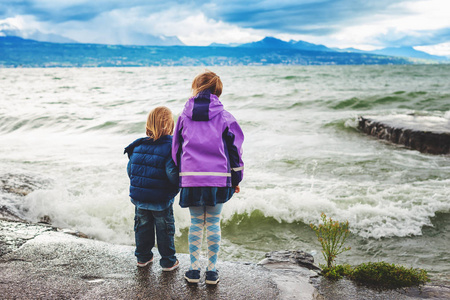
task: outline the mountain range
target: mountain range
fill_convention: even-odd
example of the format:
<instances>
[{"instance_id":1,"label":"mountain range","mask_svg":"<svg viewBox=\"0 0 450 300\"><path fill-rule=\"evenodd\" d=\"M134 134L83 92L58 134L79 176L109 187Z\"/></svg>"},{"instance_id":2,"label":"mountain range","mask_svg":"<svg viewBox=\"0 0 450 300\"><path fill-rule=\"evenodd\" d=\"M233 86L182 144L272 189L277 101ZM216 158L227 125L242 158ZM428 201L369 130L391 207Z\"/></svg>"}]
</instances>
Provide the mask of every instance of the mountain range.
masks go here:
<instances>
[{"instance_id":1,"label":"mountain range","mask_svg":"<svg viewBox=\"0 0 450 300\"><path fill-rule=\"evenodd\" d=\"M209 46L214 47L234 47L272 49L283 49L331 52L343 52L358 53L373 54L411 58L428 60L445 61L449 61L450 58L431 55L425 52L416 50L412 47L393 47L370 51L365 51L352 48L341 49L337 48L330 48L323 45L319 45L303 41L296 41L292 40L288 42L272 37L267 37L257 42L242 44L233 43L231 44L222 44L214 43ZM29 31L24 31L20 29L12 24L4 22L0 24L0 36L9 37L14 36L42 42L61 43L79 43L76 41L60 35L43 33L37 30ZM186 46L177 36L156 36L148 34L136 33L132 36L125 36L121 37L121 45L140 46ZM137 44L135 41L139 41Z\"/></svg>"},{"instance_id":2,"label":"mountain range","mask_svg":"<svg viewBox=\"0 0 450 300\"><path fill-rule=\"evenodd\" d=\"M416 50L412 47L390 47L377 50L367 51L351 48L342 49L336 48L329 48L323 45L314 44L303 41L292 41L287 42L271 37L267 37L262 40L256 42L239 45L238 47L270 48L287 49L296 49L312 51L337 52L363 53L402 57L423 59L430 60L437 60L439 61L448 60L448 58L440 56L431 55L425 52Z\"/></svg>"},{"instance_id":3,"label":"mountain range","mask_svg":"<svg viewBox=\"0 0 450 300\"><path fill-rule=\"evenodd\" d=\"M296 41L290 40L292 41L287 42L271 37L266 37L259 41L240 45L237 47L256 48L267 48L276 49L274 48L283 49L294 49L312 51L326 51L335 52L335 50L329 48L323 45L319 45L310 43L303 41Z\"/></svg>"},{"instance_id":4,"label":"mountain range","mask_svg":"<svg viewBox=\"0 0 450 300\"><path fill-rule=\"evenodd\" d=\"M425 55L419 60L406 57L401 57L397 53L392 56L374 53L351 51L347 49L343 50L338 50L302 41L293 41L287 42L271 37L267 37L260 41L241 45L231 45L213 44L209 46L195 46L177 45L173 46L159 45L116 45L73 43L55 43L39 41L12 36L0 36L0 67L91 67L114 66L173 66L186 65L190 66L201 65L317 65L372 64L407 64L438 61ZM420 52L409 48L409 55L413 51Z\"/></svg>"}]
</instances>

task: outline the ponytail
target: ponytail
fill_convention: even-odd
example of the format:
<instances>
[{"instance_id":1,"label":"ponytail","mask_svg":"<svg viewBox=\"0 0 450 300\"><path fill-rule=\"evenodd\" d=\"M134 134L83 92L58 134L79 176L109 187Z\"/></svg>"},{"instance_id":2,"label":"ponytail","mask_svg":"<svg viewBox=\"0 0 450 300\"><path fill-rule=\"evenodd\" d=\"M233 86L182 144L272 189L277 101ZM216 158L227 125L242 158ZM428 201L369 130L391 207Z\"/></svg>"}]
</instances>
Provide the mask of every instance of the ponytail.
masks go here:
<instances>
[{"instance_id":1,"label":"ponytail","mask_svg":"<svg viewBox=\"0 0 450 300\"><path fill-rule=\"evenodd\" d=\"M219 76L213 72L206 70L205 72L200 74L195 77L192 84L192 88L193 96L197 95L200 92L209 89L211 93L217 96L219 98L222 92L223 86Z\"/></svg>"}]
</instances>

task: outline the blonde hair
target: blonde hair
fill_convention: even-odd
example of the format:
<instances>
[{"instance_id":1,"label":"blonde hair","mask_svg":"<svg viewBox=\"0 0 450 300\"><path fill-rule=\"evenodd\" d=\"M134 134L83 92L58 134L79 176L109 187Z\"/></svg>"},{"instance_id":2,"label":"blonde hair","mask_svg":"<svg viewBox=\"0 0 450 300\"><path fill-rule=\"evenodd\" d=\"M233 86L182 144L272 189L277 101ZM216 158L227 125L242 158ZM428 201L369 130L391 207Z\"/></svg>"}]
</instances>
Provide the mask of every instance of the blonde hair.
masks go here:
<instances>
[{"instance_id":1,"label":"blonde hair","mask_svg":"<svg viewBox=\"0 0 450 300\"><path fill-rule=\"evenodd\" d=\"M193 96L197 95L198 93L207 89L208 89L214 94L218 97L222 94L223 85L221 81L219 76L213 72L208 70L205 70L204 72L200 74L195 77L192 83L192 90Z\"/></svg>"},{"instance_id":2,"label":"blonde hair","mask_svg":"<svg viewBox=\"0 0 450 300\"><path fill-rule=\"evenodd\" d=\"M147 119L146 128L146 135L151 138L155 141L161 137L165 135L172 135L174 128L174 121L172 113L170 109L164 106L160 106L153 109L149 114Z\"/></svg>"}]
</instances>

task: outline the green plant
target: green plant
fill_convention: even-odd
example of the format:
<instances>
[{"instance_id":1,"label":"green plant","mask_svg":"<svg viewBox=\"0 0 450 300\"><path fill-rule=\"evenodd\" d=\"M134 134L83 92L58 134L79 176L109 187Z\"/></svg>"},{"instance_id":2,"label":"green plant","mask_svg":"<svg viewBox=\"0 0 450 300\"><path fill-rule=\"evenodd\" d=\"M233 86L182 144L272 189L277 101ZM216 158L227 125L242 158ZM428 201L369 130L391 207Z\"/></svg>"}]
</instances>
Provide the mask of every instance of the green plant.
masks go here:
<instances>
[{"instance_id":1,"label":"green plant","mask_svg":"<svg viewBox=\"0 0 450 300\"><path fill-rule=\"evenodd\" d=\"M348 220L344 223L339 223L339 221L334 221L330 218L328 219L324 212L321 215L322 223L317 226L313 224L310 224L310 227L314 230L317 237L322 246L322 253L325 259L328 268L332 267L337 255L343 252L352 249L349 247L344 247L344 243L348 236L349 232L348 227L349 227Z\"/></svg>"},{"instance_id":2,"label":"green plant","mask_svg":"<svg viewBox=\"0 0 450 300\"><path fill-rule=\"evenodd\" d=\"M366 284L389 288L394 288L405 287L423 284L429 281L427 271L421 269L407 268L400 265L390 264L382 261L375 263L363 263L353 268L349 264L339 265L333 265L337 255L352 248L344 247L344 243L347 238L349 233L348 226L348 220L344 223L340 223L329 218L323 212L321 215L322 224L316 225L310 224L322 246L322 253L326 261L326 265L319 265L322 269L321 274L327 278L337 280L345 276L355 281Z\"/></svg>"},{"instance_id":3,"label":"green plant","mask_svg":"<svg viewBox=\"0 0 450 300\"><path fill-rule=\"evenodd\" d=\"M427 271L420 269L407 268L403 266L388 263L381 261L383 262L370 263L372 262L361 264L355 267L349 277L353 280L361 283L391 288L407 287L410 286L423 284L426 282L430 281L427 274Z\"/></svg>"}]
</instances>

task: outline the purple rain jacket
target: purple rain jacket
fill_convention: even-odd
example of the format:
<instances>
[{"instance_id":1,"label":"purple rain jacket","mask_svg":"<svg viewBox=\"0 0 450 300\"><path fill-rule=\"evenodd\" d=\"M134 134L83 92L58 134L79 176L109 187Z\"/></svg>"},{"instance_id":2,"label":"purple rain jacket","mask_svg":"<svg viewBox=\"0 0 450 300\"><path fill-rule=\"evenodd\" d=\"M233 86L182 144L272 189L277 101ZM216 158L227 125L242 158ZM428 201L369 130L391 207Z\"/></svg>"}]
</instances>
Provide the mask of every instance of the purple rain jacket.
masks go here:
<instances>
[{"instance_id":1,"label":"purple rain jacket","mask_svg":"<svg viewBox=\"0 0 450 300\"><path fill-rule=\"evenodd\" d=\"M243 177L242 147L244 136L242 131L235 118L228 112L224 108L218 97L208 90L204 90L188 100L183 111L178 119L173 136L172 155L174 161L180 169L180 187L230 187L238 186Z\"/></svg>"}]
</instances>

